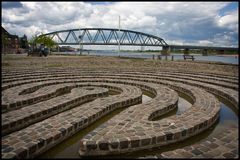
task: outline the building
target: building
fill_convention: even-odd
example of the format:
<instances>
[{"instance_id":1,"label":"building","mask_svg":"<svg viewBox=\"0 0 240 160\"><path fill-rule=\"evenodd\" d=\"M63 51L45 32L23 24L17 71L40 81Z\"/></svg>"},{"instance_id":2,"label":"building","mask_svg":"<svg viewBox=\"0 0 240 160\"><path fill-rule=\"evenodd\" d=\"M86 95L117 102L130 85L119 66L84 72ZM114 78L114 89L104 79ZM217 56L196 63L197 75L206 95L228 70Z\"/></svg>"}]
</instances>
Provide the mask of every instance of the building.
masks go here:
<instances>
[{"instance_id":1,"label":"building","mask_svg":"<svg viewBox=\"0 0 240 160\"><path fill-rule=\"evenodd\" d=\"M70 46L63 46L61 47L60 48L60 52L72 52L76 51L76 49Z\"/></svg>"},{"instance_id":2,"label":"building","mask_svg":"<svg viewBox=\"0 0 240 160\"><path fill-rule=\"evenodd\" d=\"M27 37L24 33L24 36L19 38L20 46L20 48L27 49L28 48L28 44Z\"/></svg>"},{"instance_id":3,"label":"building","mask_svg":"<svg viewBox=\"0 0 240 160\"><path fill-rule=\"evenodd\" d=\"M16 35L13 35L8 32L2 27L2 46L1 44L2 53L21 53L21 48L26 49L28 45L27 44L27 37L25 34L24 36L20 38Z\"/></svg>"}]
</instances>

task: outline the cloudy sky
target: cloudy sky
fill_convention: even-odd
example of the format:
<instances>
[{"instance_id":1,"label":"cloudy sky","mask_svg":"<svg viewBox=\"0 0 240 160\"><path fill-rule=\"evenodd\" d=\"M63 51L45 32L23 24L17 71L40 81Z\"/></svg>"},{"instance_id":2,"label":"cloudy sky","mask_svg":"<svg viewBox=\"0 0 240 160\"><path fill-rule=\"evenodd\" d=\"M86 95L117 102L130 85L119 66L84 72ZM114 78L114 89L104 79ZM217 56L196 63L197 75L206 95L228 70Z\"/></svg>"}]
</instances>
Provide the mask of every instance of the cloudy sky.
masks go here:
<instances>
[{"instance_id":1,"label":"cloudy sky","mask_svg":"<svg viewBox=\"0 0 240 160\"><path fill-rule=\"evenodd\" d=\"M98 27L107 28L118 28L118 17L121 16L121 28L143 32L155 35L161 37L169 44L183 44L198 45L219 46L238 47L238 14L239 10L238 6L238 2L123 2L118 2L2 2L2 25L9 33L21 36L25 33L29 38L33 35L40 32L45 33L56 31L58 30L73 29L81 27L89 27L94 28Z\"/></svg>"}]
</instances>

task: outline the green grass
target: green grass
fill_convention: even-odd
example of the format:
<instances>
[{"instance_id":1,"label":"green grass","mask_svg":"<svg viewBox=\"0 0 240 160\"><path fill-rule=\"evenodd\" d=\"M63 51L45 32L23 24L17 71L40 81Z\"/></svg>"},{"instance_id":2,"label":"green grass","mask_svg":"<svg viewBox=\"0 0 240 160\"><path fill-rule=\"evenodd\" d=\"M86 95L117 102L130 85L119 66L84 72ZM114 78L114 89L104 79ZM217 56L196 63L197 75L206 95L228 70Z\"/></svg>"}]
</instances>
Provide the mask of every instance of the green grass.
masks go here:
<instances>
[{"instance_id":1,"label":"green grass","mask_svg":"<svg viewBox=\"0 0 240 160\"><path fill-rule=\"evenodd\" d=\"M128 57L116 57L119 59L128 59L134 61L144 61L145 59L146 58L142 58Z\"/></svg>"},{"instance_id":2,"label":"green grass","mask_svg":"<svg viewBox=\"0 0 240 160\"><path fill-rule=\"evenodd\" d=\"M2 65L3 66L10 66L10 64L8 63L3 62Z\"/></svg>"},{"instance_id":3,"label":"green grass","mask_svg":"<svg viewBox=\"0 0 240 160\"><path fill-rule=\"evenodd\" d=\"M49 68L54 67L52 68L57 67L63 67L65 65L61 64L48 64L44 66L47 68Z\"/></svg>"},{"instance_id":4,"label":"green grass","mask_svg":"<svg viewBox=\"0 0 240 160\"><path fill-rule=\"evenodd\" d=\"M10 55L2 55L2 61L9 60L17 60L30 59L30 57L24 56L19 56L8 54Z\"/></svg>"}]
</instances>

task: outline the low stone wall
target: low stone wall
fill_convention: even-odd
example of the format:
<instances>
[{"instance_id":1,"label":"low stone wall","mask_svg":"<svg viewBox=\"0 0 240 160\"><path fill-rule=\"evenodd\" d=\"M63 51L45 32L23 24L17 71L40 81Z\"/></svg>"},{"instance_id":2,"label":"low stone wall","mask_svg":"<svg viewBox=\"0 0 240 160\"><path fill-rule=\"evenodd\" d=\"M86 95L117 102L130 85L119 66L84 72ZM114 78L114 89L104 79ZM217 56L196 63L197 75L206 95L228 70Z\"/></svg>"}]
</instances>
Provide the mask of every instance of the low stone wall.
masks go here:
<instances>
[{"instance_id":1,"label":"low stone wall","mask_svg":"<svg viewBox=\"0 0 240 160\"><path fill-rule=\"evenodd\" d=\"M180 149L172 150L173 151L164 152L160 155L156 155L156 158L164 158L162 159L173 158L215 158L226 159L231 158L229 159L235 158L235 159L239 158L239 154L238 149L239 148L238 143L238 126L229 126L223 131L225 132L219 132L215 135L217 136L209 137L203 141L190 146L184 147Z\"/></svg>"},{"instance_id":2,"label":"low stone wall","mask_svg":"<svg viewBox=\"0 0 240 160\"><path fill-rule=\"evenodd\" d=\"M80 86L83 88L76 88L72 89L70 93L68 94L56 97L49 100L25 107L21 109L8 112L2 116L2 134L5 135L12 132L28 126L30 126L29 125L47 118L51 116L77 106L89 101L93 100L99 97L107 96L108 94L108 89L104 88L102 88L94 87L93 90L88 90L88 87L84 87L84 85L82 84L75 84L75 88ZM72 85L67 86L72 88L74 87L73 83Z\"/></svg>"},{"instance_id":3,"label":"low stone wall","mask_svg":"<svg viewBox=\"0 0 240 160\"><path fill-rule=\"evenodd\" d=\"M89 69L58 69L40 70L32 72L31 70L21 70L3 71L2 98L3 102L2 111L2 133L7 135L2 137L2 158L33 158L69 137L87 127L97 120L110 113L114 110L118 108L130 106L115 117L88 134L81 140L80 155L87 156L100 155L119 154L161 146L181 141L198 134L202 132L214 124L219 116L219 102L211 93L219 95L233 103L234 107L238 110L238 79L231 76L212 74L184 72L174 71L175 72L145 70L139 71L132 70L122 71L110 68L101 71ZM157 121L153 121L154 118L168 113L177 107L178 95L174 90L182 92L192 98L194 103L191 108L180 115L174 115ZM154 95L153 99L147 102L140 104L142 100L142 95L141 88ZM121 94L108 96L109 90L117 91Z\"/></svg>"},{"instance_id":4,"label":"low stone wall","mask_svg":"<svg viewBox=\"0 0 240 160\"><path fill-rule=\"evenodd\" d=\"M96 100L72 109L51 117L28 127L19 131L13 133L3 137L2 138L3 149L2 152L4 158L9 157L25 158L29 157L33 157L38 154L61 142L63 140L80 130L88 126L98 119L115 109L120 107L124 107L136 104L141 102L141 90L135 87L126 85L114 84L113 87L121 88L122 91L120 95L111 96L111 98L108 97L99 99ZM99 86L104 85L102 82ZM93 83L93 85L97 85L97 83ZM105 85L110 86L110 83ZM97 90L94 86L90 86L92 87Z\"/></svg>"},{"instance_id":5,"label":"low stone wall","mask_svg":"<svg viewBox=\"0 0 240 160\"><path fill-rule=\"evenodd\" d=\"M90 133L81 140L79 153L83 156L91 156L102 155L117 154L151 148L164 145L183 140L199 133L213 125L218 118L220 109L220 104L216 98L210 94L202 90L182 84L180 88L189 92L194 96L195 102L191 108L186 112L179 116L172 116L159 121L149 121L149 117L154 112L160 115L165 114L164 111L176 106L177 102L173 97L175 97L173 92L168 89L157 90L159 94L151 101L158 101L158 105L154 105L154 103L148 102L147 105L141 104L127 109L114 118L114 120L109 120L102 128L98 128L94 131L94 134ZM164 108L160 110L164 112L162 113L158 111L160 106ZM168 103L159 103L165 99ZM120 124L121 130L116 130ZM130 119L129 123L126 122ZM105 136L98 136L103 135Z\"/></svg>"}]
</instances>

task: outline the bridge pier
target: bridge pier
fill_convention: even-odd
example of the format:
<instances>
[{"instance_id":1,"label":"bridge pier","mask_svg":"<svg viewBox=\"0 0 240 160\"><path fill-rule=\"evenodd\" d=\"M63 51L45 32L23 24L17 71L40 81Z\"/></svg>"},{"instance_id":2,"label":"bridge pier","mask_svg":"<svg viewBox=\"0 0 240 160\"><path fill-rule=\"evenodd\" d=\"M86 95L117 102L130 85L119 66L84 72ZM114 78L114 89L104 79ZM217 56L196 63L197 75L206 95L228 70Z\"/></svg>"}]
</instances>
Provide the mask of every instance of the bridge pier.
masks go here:
<instances>
[{"instance_id":1,"label":"bridge pier","mask_svg":"<svg viewBox=\"0 0 240 160\"><path fill-rule=\"evenodd\" d=\"M203 49L202 52L202 53L203 56L207 56L208 54L208 50L207 49Z\"/></svg>"},{"instance_id":2,"label":"bridge pier","mask_svg":"<svg viewBox=\"0 0 240 160\"><path fill-rule=\"evenodd\" d=\"M184 51L184 55L189 55L189 48L185 48Z\"/></svg>"},{"instance_id":3,"label":"bridge pier","mask_svg":"<svg viewBox=\"0 0 240 160\"><path fill-rule=\"evenodd\" d=\"M217 54L224 54L224 50L217 50Z\"/></svg>"},{"instance_id":4,"label":"bridge pier","mask_svg":"<svg viewBox=\"0 0 240 160\"><path fill-rule=\"evenodd\" d=\"M164 55L170 55L170 46L163 46L162 49L161 54Z\"/></svg>"}]
</instances>

